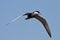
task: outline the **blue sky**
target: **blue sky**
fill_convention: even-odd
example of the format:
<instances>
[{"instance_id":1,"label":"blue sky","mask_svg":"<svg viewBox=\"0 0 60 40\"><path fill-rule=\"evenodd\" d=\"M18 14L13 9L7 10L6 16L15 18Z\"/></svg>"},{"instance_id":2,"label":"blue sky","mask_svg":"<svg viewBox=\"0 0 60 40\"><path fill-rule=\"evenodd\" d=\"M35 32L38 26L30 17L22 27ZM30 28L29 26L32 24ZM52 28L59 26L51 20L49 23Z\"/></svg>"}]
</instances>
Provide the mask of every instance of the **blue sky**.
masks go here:
<instances>
[{"instance_id":1,"label":"blue sky","mask_svg":"<svg viewBox=\"0 0 60 40\"><path fill-rule=\"evenodd\" d=\"M0 0L0 40L60 40L60 30L59 32L60 28L60 0ZM46 31L41 23L40 21L39 23L39 21L35 19L25 20L25 17L21 16L23 17L21 17L13 23L12 23L7 26L4 24L6 24L16 17L20 15L22 15L27 12L30 12L35 11L38 10L40 11L42 16L44 16L44 17L47 21L49 25L52 35L52 38L49 37Z\"/></svg>"}]
</instances>

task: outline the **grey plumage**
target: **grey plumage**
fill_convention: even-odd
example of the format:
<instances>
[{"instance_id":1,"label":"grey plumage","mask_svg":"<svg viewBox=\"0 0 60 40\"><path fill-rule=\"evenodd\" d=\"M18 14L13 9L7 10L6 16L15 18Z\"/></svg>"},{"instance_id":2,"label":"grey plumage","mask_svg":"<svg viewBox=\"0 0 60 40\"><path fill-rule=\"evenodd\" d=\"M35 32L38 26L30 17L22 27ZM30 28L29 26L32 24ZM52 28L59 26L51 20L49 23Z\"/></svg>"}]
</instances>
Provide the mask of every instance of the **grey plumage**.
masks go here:
<instances>
[{"instance_id":1,"label":"grey plumage","mask_svg":"<svg viewBox=\"0 0 60 40\"><path fill-rule=\"evenodd\" d=\"M40 12L39 11L35 11L31 13L27 13L23 15L27 15L27 16L26 20L32 18L34 18L40 21L43 25L47 32L50 37L51 37L51 32L49 28L48 24L44 18L38 15Z\"/></svg>"},{"instance_id":2,"label":"grey plumage","mask_svg":"<svg viewBox=\"0 0 60 40\"><path fill-rule=\"evenodd\" d=\"M49 35L51 38L51 33L48 25L45 19L38 15L35 15L34 18L35 18L41 22Z\"/></svg>"}]
</instances>

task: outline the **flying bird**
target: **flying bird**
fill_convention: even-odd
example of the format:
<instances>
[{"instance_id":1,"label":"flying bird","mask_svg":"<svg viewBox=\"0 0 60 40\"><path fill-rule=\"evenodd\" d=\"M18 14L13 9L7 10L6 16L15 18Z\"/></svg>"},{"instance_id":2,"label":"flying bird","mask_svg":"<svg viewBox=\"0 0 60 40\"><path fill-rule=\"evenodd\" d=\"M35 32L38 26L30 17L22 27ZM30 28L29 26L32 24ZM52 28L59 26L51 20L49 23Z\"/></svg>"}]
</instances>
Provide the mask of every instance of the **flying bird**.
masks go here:
<instances>
[{"instance_id":1,"label":"flying bird","mask_svg":"<svg viewBox=\"0 0 60 40\"><path fill-rule=\"evenodd\" d=\"M24 19L27 20L33 18L34 18L40 21L43 25L47 32L50 37L51 37L51 32L49 28L48 24L45 19L46 18L44 18L38 14L40 14L40 12L39 11L35 11L33 12L24 14L23 16L27 16L28 17Z\"/></svg>"}]
</instances>

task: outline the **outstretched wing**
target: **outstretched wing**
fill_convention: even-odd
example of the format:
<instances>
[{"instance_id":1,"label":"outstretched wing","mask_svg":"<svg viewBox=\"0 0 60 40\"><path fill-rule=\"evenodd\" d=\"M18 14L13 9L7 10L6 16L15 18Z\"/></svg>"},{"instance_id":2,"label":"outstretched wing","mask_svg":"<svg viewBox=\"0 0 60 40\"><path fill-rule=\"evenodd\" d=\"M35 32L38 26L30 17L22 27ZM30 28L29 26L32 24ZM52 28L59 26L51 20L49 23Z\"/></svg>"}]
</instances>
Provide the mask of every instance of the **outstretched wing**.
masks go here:
<instances>
[{"instance_id":1,"label":"outstretched wing","mask_svg":"<svg viewBox=\"0 0 60 40\"><path fill-rule=\"evenodd\" d=\"M48 25L45 19L42 17L38 15L35 15L34 18L35 18L41 22L44 26L44 27L46 30L49 36L51 37L51 33Z\"/></svg>"}]
</instances>

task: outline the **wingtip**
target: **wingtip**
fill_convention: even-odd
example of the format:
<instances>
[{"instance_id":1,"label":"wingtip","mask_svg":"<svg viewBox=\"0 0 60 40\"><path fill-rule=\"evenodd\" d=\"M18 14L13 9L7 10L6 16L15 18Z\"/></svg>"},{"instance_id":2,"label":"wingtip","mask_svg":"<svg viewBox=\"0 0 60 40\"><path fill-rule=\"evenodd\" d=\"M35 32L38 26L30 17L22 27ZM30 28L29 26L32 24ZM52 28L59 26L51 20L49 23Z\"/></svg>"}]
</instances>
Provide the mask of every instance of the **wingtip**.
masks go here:
<instances>
[{"instance_id":1,"label":"wingtip","mask_svg":"<svg viewBox=\"0 0 60 40\"><path fill-rule=\"evenodd\" d=\"M49 35L51 39L51 37L53 36Z\"/></svg>"},{"instance_id":2,"label":"wingtip","mask_svg":"<svg viewBox=\"0 0 60 40\"><path fill-rule=\"evenodd\" d=\"M50 38L52 37L51 35Z\"/></svg>"}]
</instances>

